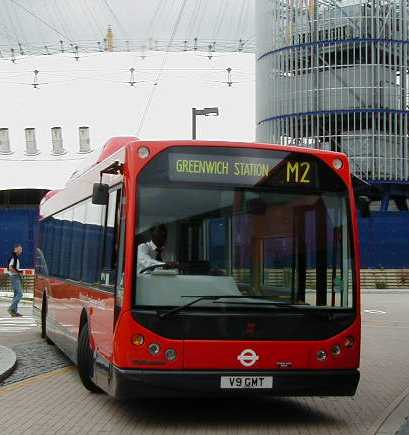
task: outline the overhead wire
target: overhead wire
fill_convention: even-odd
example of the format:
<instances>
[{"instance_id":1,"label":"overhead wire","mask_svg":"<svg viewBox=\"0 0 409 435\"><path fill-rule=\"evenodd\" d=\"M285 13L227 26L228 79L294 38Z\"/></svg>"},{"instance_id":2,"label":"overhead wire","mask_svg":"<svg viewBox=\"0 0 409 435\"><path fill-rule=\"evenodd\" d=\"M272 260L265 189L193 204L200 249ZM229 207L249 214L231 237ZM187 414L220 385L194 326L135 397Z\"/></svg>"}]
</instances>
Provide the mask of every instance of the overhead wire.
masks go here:
<instances>
[{"instance_id":1,"label":"overhead wire","mask_svg":"<svg viewBox=\"0 0 409 435\"><path fill-rule=\"evenodd\" d=\"M78 15L79 10L76 9L75 6L79 2L64 2L64 6L68 12L66 15L68 17L74 17ZM84 45L88 40L83 38L80 42L76 37L73 43L71 45L71 50L74 54L76 51L75 46L78 46L78 51L87 51ZM81 29L82 35L87 35L90 29L89 25L86 24L84 20L77 20L75 23L75 29ZM82 11L82 4L83 0L81 0L80 4L80 8ZM71 22L70 25L71 28ZM77 56L77 54L74 55Z\"/></svg>"},{"instance_id":2,"label":"overhead wire","mask_svg":"<svg viewBox=\"0 0 409 435\"><path fill-rule=\"evenodd\" d=\"M86 2L86 0L82 0L79 4L82 12L84 16L87 20L89 24L88 26L88 30L92 29L96 30L96 34L99 34L103 39L103 33L102 31L101 33L99 28L95 23L95 18L92 14Z\"/></svg>"},{"instance_id":3,"label":"overhead wire","mask_svg":"<svg viewBox=\"0 0 409 435\"><path fill-rule=\"evenodd\" d=\"M242 27L245 15L246 15L248 3L246 0L242 0L242 1L239 18L237 25L237 29L236 31L239 36L239 40L242 40L242 36L241 38L242 32Z\"/></svg>"},{"instance_id":4,"label":"overhead wire","mask_svg":"<svg viewBox=\"0 0 409 435\"><path fill-rule=\"evenodd\" d=\"M205 16L208 4L208 1L204 1L202 11L199 10L198 15L198 27L196 33L195 38L200 39L200 34L201 26Z\"/></svg>"},{"instance_id":5,"label":"overhead wire","mask_svg":"<svg viewBox=\"0 0 409 435\"><path fill-rule=\"evenodd\" d=\"M191 31L195 27L197 22L199 24L198 31L200 34L200 27L206 12L207 3L200 0L198 6L197 11L195 5L193 7L188 26L188 30ZM224 24L224 18L228 8L227 2L221 2L219 9L220 13L213 29L213 39L216 40L221 29ZM78 50L83 57L88 56L81 53L88 53L89 56L98 55L96 49L97 45L95 41L89 40L84 40L78 43ZM153 16L152 16L150 28L155 27L162 15L169 16L167 9L163 7L164 5L164 0L160 0L156 5ZM44 52L44 46L28 46L27 52L34 54L39 52L43 54L58 52L60 51L60 47L58 43L53 44L47 44L47 48ZM176 40L176 31L172 36L172 43L166 42L166 54L172 50L179 51L184 45L184 40ZM67 29L64 23L63 19L59 20L57 15L61 14L57 0L55 0L54 5L55 14L62 30L67 38L72 35L67 35ZM232 52L231 46L232 42L227 40L219 39L221 40L217 40L218 45L217 49L230 49ZM241 5L240 16L238 26L241 26L241 23L245 14L243 4L248 10L249 4L244 0L243 0ZM26 13L28 11L23 7L15 0L8 0ZM107 1L103 1L111 9L114 17L120 22L114 11L112 9ZM31 10L29 16L40 17L35 11ZM163 68L158 68L158 78L160 78L163 72ZM74 49L75 45L71 44L71 50L72 54L75 54ZM18 60L25 60L26 58L19 55ZM213 73L217 73L216 69L211 65ZM158 44L165 44L165 41L158 41ZM247 43L252 38L248 38L245 42ZM145 115L140 122L143 124ZM155 86L153 89L152 96L155 92ZM88 3L83 6L89 8ZM80 79L89 79L86 77L81 77ZM218 54L214 56L220 57L223 56ZM150 103L149 101L147 106L149 109ZM54 32L59 30L53 28ZM19 39L17 35L15 39ZM158 79L154 82L158 83ZM179 21L178 26L181 25ZM4 50L1 46L0 49ZM157 56L161 56L159 53ZM96 18L95 23L97 24Z\"/></svg>"},{"instance_id":6,"label":"overhead wire","mask_svg":"<svg viewBox=\"0 0 409 435\"><path fill-rule=\"evenodd\" d=\"M78 52L82 57L100 54L104 49L100 40L91 41L89 40L80 40L76 43L66 43L60 39L62 46L59 42L53 43L24 44L24 51L25 55L52 55L61 54L62 48L66 52L75 55L76 51L74 47L78 47ZM152 46L150 51L146 45L146 40L115 40L115 45L112 51L117 53L126 52L134 52L139 56L159 57L166 49L164 40L152 40ZM232 41L228 41L217 39L215 48L213 47L214 39L196 40L192 42L188 46L188 51L196 51L203 56L208 56L209 45L211 45L212 53L212 57L219 56L229 55L229 53L237 51L238 44L238 40ZM253 52L255 47L254 36L241 41L242 51L249 52ZM3 50L3 55L10 59L10 48L18 49L18 43L0 43L0 50ZM177 40L169 51L172 52L179 52L186 51L186 47L185 40ZM7 33L0 29L0 35L3 34L7 37ZM14 41L14 37L9 37L6 39ZM47 46L47 52L45 52L45 46ZM18 60L23 59L19 55Z\"/></svg>"},{"instance_id":7,"label":"overhead wire","mask_svg":"<svg viewBox=\"0 0 409 435\"><path fill-rule=\"evenodd\" d=\"M12 8L12 10L9 14L11 25L12 23L13 29L15 26L15 32L17 39L19 45L26 39L24 34L23 27L22 27L18 16L17 15L17 8ZM8 6L12 6L9 4L7 4L7 10L9 10ZM13 14L14 18L12 16Z\"/></svg>"},{"instance_id":8,"label":"overhead wire","mask_svg":"<svg viewBox=\"0 0 409 435\"><path fill-rule=\"evenodd\" d=\"M188 41L192 38L191 37L192 29L197 18L197 11L194 4L193 5L191 11L191 13L188 25L186 27L185 36L185 40ZM203 0L199 0L199 5L198 9L200 10L201 2Z\"/></svg>"},{"instance_id":9,"label":"overhead wire","mask_svg":"<svg viewBox=\"0 0 409 435\"><path fill-rule=\"evenodd\" d=\"M19 38L17 34L9 8L9 3L6 2L4 5L8 19L10 24L11 30L14 35L15 43L17 44L19 40Z\"/></svg>"},{"instance_id":10,"label":"overhead wire","mask_svg":"<svg viewBox=\"0 0 409 435\"><path fill-rule=\"evenodd\" d=\"M15 39L13 37L6 26L4 24L0 23L0 24L3 28L3 30L0 29L0 33L2 33L7 36L7 39L9 43L9 48L12 45L11 42L11 40Z\"/></svg>"},{"instance_id":11,"label":"overhead wire","mask_svg":"<svg viewBox=\"0 0 409 435\"><path fill-rule=\"evenodd\" d=\"M162 4L160 8L156 17L156 21L152 30L149 34L148 47L151 50L158 50L162 34L163 29L166 29L166 23L173 22L174 10L174 4L179 0L165 0ZM167 48L167 38L164 42L165 46L165 51ZM157 32L156 37L154 36Z\"/></svg>"},{"instance_id":12,"label":"overhead wire","mask_svg":"<svg viewBox=\"0 0 409 435\"><path fill-rule=\"evenodd\" d=\"M40 39L42 43L37 46L37 51L39 51L39 54L45 54L44 52L44 48L47 47L46 49L48 52L48 42L47 37L44 37L44 30L43 26L39 25L36 25L39 23L35 23L35 27L37 32L38 32L39 37L39 41ZM33 10L31 11L37 15L38 15L37 11ZM43 20L46 22L47 22L47 20ZM34 7L34 3L32 6Z\"/></svg>"},{"instance_id":13,"label":"overhead wire","mask_svg":"<svg viewBox=\"0 0 409 435\"><path fill-rule=\"evenodd\" d=\"M50 38L47 33L46 39L45 37L44 39L43 29L39 25L39 30L43 40L43 47L46 55L51 55L57 47L56 45L54 49L54 42L50 40ZM43 16L43 18L45 18L47 22L52 22L53 18L55 16L51 1L48 1L44 3L44 13L42 10Z\"/></svg>"},{"instance_id":14,"label":"overhead wire","mask_svg":"<svg viewBox=\"0 0 409 435\"><path fill-rule=\"evenodd\" d=\"M0 37L0 48L4 52L14 45L14 40L25 39L24 51L31 54L52 54L60 52L62 48L66 49L75 40L80 52L100 52L104 33L102 23L112 17L114 23L124 34L128 31L117 12L117 8L113 2L108 0L96 0L91 9L88 0L81 0L79 6L76 2L45 1L41 2L43 9L26 6L22 0L3 0L3 4L9 3L12 7L13 16L11 21L14 25L14 15L19 16L18 23L27 33L32 26L27 20L30 18L40 22L42 26L37 26L37 35L22 35L20 31L13 25L14 35L1 32ZM180 27L184 29L184 34L180 34L175 38L171 51L183 51L195 49L204 51L217 40L217 51L236 51L239 38L234 35L236 29L242 28L250 5L250 0L243 0L238 4L229 0L220 1L219 3L202 0L190 1L186 8L186 15L182 20ZM147 25L139 26L137 31L142 34L140 38L116 37L114 51L136 51L146 44L147 39L143 35L150 34L151 42L151 48L155 50L166 50L166 40L161 36L169 27L169 23L174 21L177 0L168 1L158 0L153 5L151 21L146 20ZM55 42L51 41L49 29L58 36ZM249 41L246 47L246 51L254 48ZM240 39L250 39L246 35L240 35ZM206 34L202 33L202 28L206 28ZM75 27L71 25L75 17ZM40 36L40 42L35 40ZM90 32L92 36L85 36ZM45 28L48 33L44 35Z\"/></svg>"},{"instance_id":15,"label":"overhead wire","mask_svg":"<svg viewBox=\"0 0 409 435\"><path fill-rule=\"evenodd\" d=\"M92 21L93 21L98 33L100 34L102 40L104 37L104 31L100 25L92 9L93 8L89 6L88 1L89 0L82 0L84 1L84 5L91 17Z\"/></svg>"},{"instance_id":16,"label":"overhead wire","mask_svg":"<svg viewBox=\"0 0 409 435\"><path fill-rule=\"evenodd\" d=\"M28 14L30 15L50 29L60 36L61 36L72 42L70 38L69 38L53 26L39 16L35 13L25 7L15 0L8 0L11 2L22 9Z\"/></svg>"},{"instance_id":17,"label":"overhead wire","mask_svg":"<svg viewBox=\"0 0 409 435\"><path fill-rule=\"evenodd\" d=\"M220 11L219 11L213 32L213 36L212 38L215 42L216 40L218 35L224 19L226 10L227 2L228 1L221 1L220 4Z\"/></svg>"},{"instance_id":18,"label":"overhead wire","mask_svg":"<svg viewBox=\"0 0 409 435\"><path fill-rule=\"evenodd\" d=\"M187 0L183 0L175 23L172 30L168 45L168 48L164 56L160 70L157 75L146 105L139 123L137 131L137 136L139 136L144 124L147 115L150 109L156 89L165 67L167 59L167 55L172 44L175 36L187 2Z\"/></svg>"},{"instance_id":19,"label":"overhead wire","mask_svg":"<svg viewBox=\"0 0 409 435\"><path fill-rule=\"evenodd\" d=\"M54 0L55 14L57 18L57 19L60 23L60 26L63 31L65 35L72 36L71 33L72 32L67 31L67 28L65 24L63 14L62 14L58 4L58 0Z\"/></svg>"},{"instance_id":20,"label":"overhead wire","mask_svg":"<svg viewBox=\"0 0 409 435\"><path fill-rule=\"evenodd\" d=\"M160 0L157 5L155 9L154 8L154 13L150 20L148 30L150 33L149 32L149 37L153 37L155 29L156 21L159 13L162 8L163 8L164 0Z\"/></svg>"},{"instance_id":21,"label":"overhead wire","mask_svg":"<svg viewBox=\"0 0 409 435\"><path fill-rule=\"evenodd\" d=\"M17 30L19 35L19 43L22 43L26 41L27 39L25 33L24 26L21 25L21 21L19 16L17 12L17 8L13 7L13 9L12 9L16 25Z\"/></svg>"},{"instance_id":22,"label":"overhead wire","mask_svg":"<svg viewBox=\"0 0 409 435\"><path fill-rule=\"evenodd\" d=\"M103 0L104 5L105 4L109 11L112 16L122 31L126 39L127 37L128 39L128 33L127 31L120 20L119 19L117 15L110 5L108 1L109 0Z\"/></svg>"},{"instance_id":23,"label":"overhead wire","mask_svg":"<svg viewBox=\"0 0 409 435\"><path fill-rule=\"evenodd\" d=\"M211 63L209 68L194 67L166 68L166 72L186 72L186 74L191 74L191 72L204 72L202 73L211 72L223 72L227 71L225 67L216 68ZM89 72L94 73L98 73L98 76L103 75L116 74L129 71L129 68L120 68L113 70L106 70L102 71L98 68L93 69L79 69L74 71L77 73L84 73ZM20 75L30 73L32 73L32 69L17 72L7 71L0 71L0 74L4 74L8 76L13 75ZM42 72L51 75L65 75L67 70L46 70L42 69ZM157 72L161 70L161 68L139 68L134 72L139 73L144 72L153 73ZM239 74L239 71L236 72Z\"/></svg>"}]
</instances>

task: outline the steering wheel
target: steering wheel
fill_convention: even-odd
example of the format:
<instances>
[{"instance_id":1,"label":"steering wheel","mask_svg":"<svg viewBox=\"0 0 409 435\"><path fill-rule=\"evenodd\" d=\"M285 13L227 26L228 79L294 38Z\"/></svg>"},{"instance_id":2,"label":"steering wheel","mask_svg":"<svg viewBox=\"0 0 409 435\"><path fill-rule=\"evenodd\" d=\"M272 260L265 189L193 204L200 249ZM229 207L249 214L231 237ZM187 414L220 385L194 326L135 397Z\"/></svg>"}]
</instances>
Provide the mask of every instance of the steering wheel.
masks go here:
<instances>
[{"instance_id":1,"label":"steering wheel","mask_svg":"<svg viewBox=\"0 0 409 435\"><path fill-rule=\"evenodd\" d=\"M152 271L160 267L163 267L167 265L164 263L162 264L158 264L147 267L143 269L139 272L140 274L144 273L148 271Z\"/></svg>"}]
</instances>

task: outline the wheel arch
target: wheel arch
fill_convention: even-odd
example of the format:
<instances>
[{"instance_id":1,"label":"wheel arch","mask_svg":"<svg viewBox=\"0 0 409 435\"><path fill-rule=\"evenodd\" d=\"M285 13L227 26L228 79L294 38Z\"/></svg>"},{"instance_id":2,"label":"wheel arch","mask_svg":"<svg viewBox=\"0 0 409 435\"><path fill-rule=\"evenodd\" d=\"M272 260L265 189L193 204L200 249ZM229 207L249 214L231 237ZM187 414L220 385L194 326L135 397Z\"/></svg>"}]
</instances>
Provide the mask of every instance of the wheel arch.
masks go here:
<instances>
[{"instance_id":1,"label":"wheel arch","mask_svg":"<svg viewBox=\"0 0 409 435\"><path fill-rule=\"evenodd\" d=\"M47 293L46 289L43 289L41 297L41 303L39 315L41 316L39 318L41 330L41 338L45 339L46 337L46 317L48 309L47 304L48 304L47 299Z\"/></svg>"},{"instance_id":2,"label":"wheel arch","mask_svg":"<svg viewBox=\"0 0 409 435\"><path fill-rule=\"evenodd\" d=\"M47 305L48 301L48 292L46 287L45 286L42 290L41 295L41 309L43 309L44 301Z\"/></svg>"},{"instance_id":3,"label":"wheel arch","mask_svg":"<svg viewBox=\"0 0 409 435\"><path fill-rule=\"evenodd\" d=\"M77 342L78 342L81 332L84 326L87 325L90 343L91 349L95 350L95 344L92 325L91 314L88 310L87 307L83 307L81 312L78 330Z\"/></svg>"},{"instance_id":4,"label":"wheel arch","mask_svg":"<svg viewBox=\"0 0 409 435\"><path fill-rule=\"evenodd\" d=\"M78 332L78 338L80 337L81 331L85 324L86 324L90 321L89 320L88 314L85 308L83 308L81 312L79 325ZM88 327L89 329L89 326Z\"/></svg>"}]
</instances>

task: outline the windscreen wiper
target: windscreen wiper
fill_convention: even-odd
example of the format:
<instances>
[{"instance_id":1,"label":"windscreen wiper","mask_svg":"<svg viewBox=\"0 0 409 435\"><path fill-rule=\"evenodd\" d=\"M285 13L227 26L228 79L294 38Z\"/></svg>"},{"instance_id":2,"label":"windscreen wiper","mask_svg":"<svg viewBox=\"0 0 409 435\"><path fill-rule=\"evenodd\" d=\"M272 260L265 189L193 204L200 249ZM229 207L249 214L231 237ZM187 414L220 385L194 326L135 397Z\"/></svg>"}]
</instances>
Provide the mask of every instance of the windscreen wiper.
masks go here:
<instances>
[{"instance_id":1,"label":"windscreen wiper","mask_svg":"<svg viewBox=\"0 0 409 435\"><path fill-rule=\"evenodd\" d=\"M282 307L290 307L290 308L302 306L310 306L310 304L304 303L292 303L276 301L272 301L268 300L270 301L263 303L266 305L272 305ZM258 305L258 302L247 301L237 302L230 301L225 303L236 304ZM244 298L249 299L268 299L268 297L263 298L261 297L251 297L247 296Z\"/></svg>"},{"instance_id":2,"label":"windscreen wiper","mask_svg":"<svg viewBox=\"0 0 409 435\"><path fill-rule=\"evenodd\" d=\"M248 298L257 299L261 299L265 300L270 298L268 296L264 296L234 295L207 295L205 296L198 296L197 298L190 302L160 314L158 312L158 316L162 319L168 317L181 311L188 307L193 305L201 301L205 300L216 301L220 299L250 299ZM289 307L294 307L298 305L303 305L301 304L291 304L284 302L278 302L270 301L266 304L271 305ZM250 302L247 304L254 304L256 303ZM181 296L184 297L192 297L190 296Z\"/></svg>"}]
</instances>

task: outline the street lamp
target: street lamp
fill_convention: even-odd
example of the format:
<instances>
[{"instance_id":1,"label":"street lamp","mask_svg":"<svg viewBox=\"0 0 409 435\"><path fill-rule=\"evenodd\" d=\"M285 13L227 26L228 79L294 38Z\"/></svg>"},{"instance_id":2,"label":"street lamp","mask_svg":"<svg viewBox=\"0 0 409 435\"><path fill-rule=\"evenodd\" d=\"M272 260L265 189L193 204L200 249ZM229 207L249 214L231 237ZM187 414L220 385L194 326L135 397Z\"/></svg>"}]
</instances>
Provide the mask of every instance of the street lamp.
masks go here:
<instances>
[{"instance_id":1,"label":"street lamp","mask_svg":"<svg viewBox=\"0 0 409 435\"><path fill-rule=\"evenodd\" d=\"M210 107L212 108L208 108L200 109L192 108L192 139L195 140L196 138L196 116L202 115L207 116L212 115L217 116L219 115L219 111L218 107Z\"/></svg>"}]
</instances>

